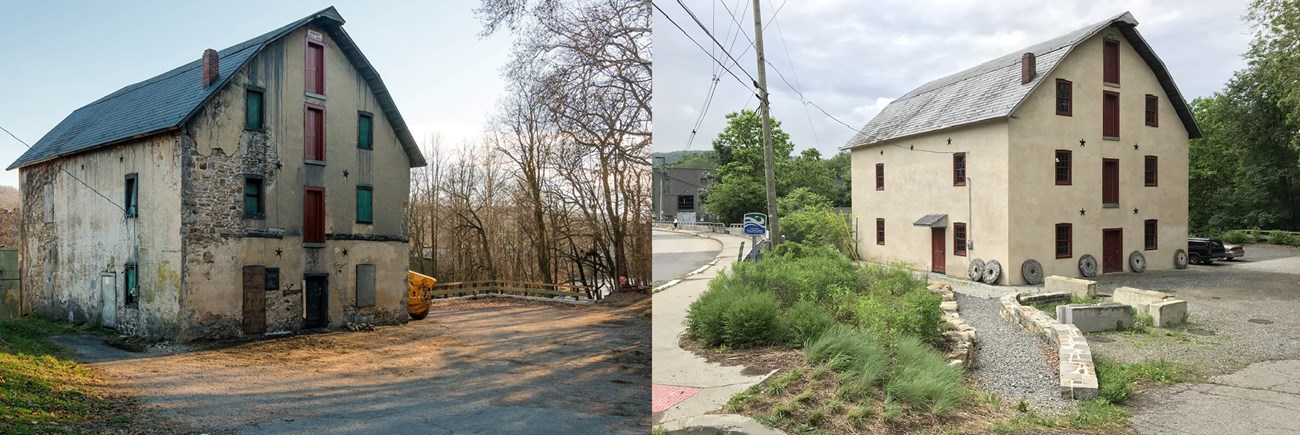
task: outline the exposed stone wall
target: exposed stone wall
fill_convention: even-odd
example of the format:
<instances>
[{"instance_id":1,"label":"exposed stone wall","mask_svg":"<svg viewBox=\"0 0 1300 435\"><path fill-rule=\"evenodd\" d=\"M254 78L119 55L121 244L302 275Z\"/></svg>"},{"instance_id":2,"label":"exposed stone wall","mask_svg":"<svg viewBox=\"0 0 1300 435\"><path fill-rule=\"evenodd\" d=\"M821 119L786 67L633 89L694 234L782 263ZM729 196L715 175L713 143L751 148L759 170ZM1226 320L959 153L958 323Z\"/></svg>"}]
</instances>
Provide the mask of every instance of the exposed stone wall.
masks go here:
<instances>
[{"instance_id":1,"label":"exposed stone wall","mask_svg":"<svg viewBox=\"0 0 1300 435\"><path fill-rule=\"evenodd\" d=\"M1075 326L1058 322L1033 306L1022 305L1021 294L1011 294L1001 297L1001 315L1005 321L1018 325L1022 329L1034 334L1047 344L1057 349L1061 392L1063 398L1082 399L1096 398L1098 392L1098 383L1089 346L1082 332ZM1068 299L1069 293L1046 295L1042 294L1036 295L1022 294L1027 297L1036 297L1042 300L1062 296Z\"/></svg>"},{"instance_id":2,"label":"exposed stone wall","mask_svg":"<svg viewBox=\"0 0 1300 435\"><path fill-rule=\"evenodd\" d=\"M959 307L954 294L947 282L938 282L930 286L931 291L940 295L942 300L940 307L944 313L944 320L948 326L947 331L943 334L945 341L949 343L950 350L946 356L949 365L958 366L968 370L975 367L976 343L977 333L976 329L963 319L959 313Z\"/></svg>"},{"instance_id":3,"label":"exposed stone wall","mask_svg":"<svg viewBox=\"0 0 1300 435\"><path fill-rule=\"evenodd\" d=\"M57 168L51 163L43 163L20 169L23 210L21 220L26 242L20 249L24 261L21 279L23 288L24 312L29 310L46 317L59 318L63 309L53 303L52 281L53 275L57 272L59 262L53 261L57 254L57 243L55 225L51 222L46 222L47 195L45 185L52 185Z\"/></svg>"},{"instance_id":4,"label":"exposed stone wall","mask_svg":"<svg viewBox=\"0 0 1300 435\"><path fill-rule=\"evenodd\" d=\"M212 148L209 155L198 152L195 142L188 134L181 139L183 153L182 202L182 222L184 294L182 306L184 330L183 339L236 337L240 335L241 319L232 313L220 311L214 312L201 305L192 303L196 296L193 292L212 291L213 287L195 281L212 282L215 269L231 268L239 264L218 250L230 243L239 243L238 239L233 240L224 234L238 234L242 229L243 164L236 147L231 147L230 152L223 148ZM236 297L241 296L242 289L232 285L229 296Z\"/></svg>"}]
</instances>

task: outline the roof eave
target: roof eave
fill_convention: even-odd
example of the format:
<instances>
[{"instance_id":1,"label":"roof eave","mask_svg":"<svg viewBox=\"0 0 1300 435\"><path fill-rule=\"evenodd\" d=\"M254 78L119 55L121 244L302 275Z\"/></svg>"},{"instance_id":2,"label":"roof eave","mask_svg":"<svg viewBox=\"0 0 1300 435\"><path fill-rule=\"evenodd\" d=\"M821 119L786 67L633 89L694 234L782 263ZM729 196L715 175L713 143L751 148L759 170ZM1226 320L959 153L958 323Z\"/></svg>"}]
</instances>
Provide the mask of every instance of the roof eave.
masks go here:
<instances>
[{"instance_id":1,"label":"roof eave","mask_svg":"<svg viewBox=\"0 0 1300 435\"><path fill-rule=\"evenodd\" d=\"M171 126L111 141L102 143L89 148L81 149L66 153L56 155L33 161L27 162L11 164L5 171L19 169L66 157L112 146L131 141L172 131L179 130L178 126Z\"/></svg>"},{"instance_id":2,"label":"roof eave","mask_svg":"<svg viewBox=\"0 0 1300 435\"><path fill-rule=\"evenodd\" d=\"M840 147L841 151L851 151L859 149L882 145L889 145L889 142L900 141L917 137L922 135L931 134L959 129L966 128L981 124L991 123L997 121L1008 121L1010 116L994 116L945 127L894 137L882 140L850 146Z\"/></svg>"}]
</instances>

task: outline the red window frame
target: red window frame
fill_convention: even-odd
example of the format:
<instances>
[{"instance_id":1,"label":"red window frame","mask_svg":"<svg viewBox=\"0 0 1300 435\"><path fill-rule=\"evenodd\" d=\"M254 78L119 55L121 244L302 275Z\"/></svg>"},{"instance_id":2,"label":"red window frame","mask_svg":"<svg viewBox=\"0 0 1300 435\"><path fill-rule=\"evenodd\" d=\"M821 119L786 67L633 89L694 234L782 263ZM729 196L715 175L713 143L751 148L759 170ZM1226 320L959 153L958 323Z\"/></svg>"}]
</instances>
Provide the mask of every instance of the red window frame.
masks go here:
<instances>
[{"instance_id":1,"label":"red window frame","mask_svg":"<svg viewBox=\"0 0 1300 435\"><path fill-rule=\"evenodd\" d=\"M1158 96L1147 94L1145 97L1145 116L1144 120L1146 126L1158 127Z\"/></svg>"},{"instance_id":2,"label":"red window frame","mask_svg":"<svg viewBox=\"0 0 1300 435\"><path fill-rule=\"evenodd\" d=\"M1119 46L1119 40L1105 40L1103 48L1103 83L1120 84Z\"/></svg>"},{"instance_id":3,"label":"red window frame","mask_svg":"<svg viewBox=\"0 0 1300 435\"><path fill-rule=\"evenodd\" d=\"M1072 258L1072 224L1066 223L1057 223L1054 228L1054 250L1056 259ZM1064 242L1065 252L1060 251Z\"/></svg>"},{"instance_id":4,"label":"red window frame","mask_svg":"<svg viewBox=\"0 0 1300 435\"><path fill-rule=\"evenodd\" d=\"M1119 201L1119 159L1103 159L1102 168L1102 199L1103 207L1118 207ZM1107 165L1114 163L1114 170L1110 171L1106 169Z\"/></svg>"},{"instance_id":5,"label":"red window frame","mask_svg":"<svg viewBox=\"0 0 1300 435\"><path fill-rule=\"evenodd\" d=\"M326 160L326 131L325 124L326 116L325 107L309 103L306 103L304 110L304 160L322 161ZM313 123L313 112L319 112L319 118L317 122Z\"/></svg>"},{"instance_id":6,"label":"red window frame","mask_svg":"<svg viewBox=\"0 0 1300 435\"><path fill-rule=\"evenodd\" d=\"M954 228L953 233L953 251L955 256L966 256L967 252L966 248L968 235L967 233L968 229L966 223L955 222L953 225Z\"/></svg>"},{"instance_id":7,"label":"red window frame","mask_svg":"<svg viewBox=\"0 0 1300 435\"><path fill-rule=\"evenodd\" d=\"M1158 187L1158 156L1149 155L1144 157L1144 185L1147 187Z\"/></svg>"},{"instance_id":8,"label":"red window frame","mask_svg":"<svg viewBox=\"0 0 1300 435\"><path fill-rule=\"evenodd\" d=\"M964 152L953 153L953 186L965 186L966 184L967 164L966 153Z\"/></svg>"},{"instance_id":9,"label":"red window frame","mask_svg":"<svg viewBox=\"0 0 1300 435\"><path fill-rule=\"evenodd\" d=\"M1056 79L1056 114L1062 116L1072 116L1072 82L1062 79ZM1063 102L1065 110L1061 111Z\"/></svg>"},{"instance_id":10,"label":"red window frame","mask_svg":"<svg viewBox=\"0 0 1300 435\"><path fill-rule=\"evenodd\" d=\"M325 226L325 192L323 187L304 187L303 204L303 227L302 231L303 243L325 243L325 238L324 232Z\"/></svg>"},{"instance_id":11,"label":"red window frame","mask_svg":"<svg viewBox=\"0 0 1300 435\"><path fill-rule=\"evenodd\" d=\"M1072 185L1072 151L1068 150L1056 150L1054 155L1053 178L1055 181L1055 185ZM1064 158L1064 173L1065 177L1063 181L1060 176L1062 155Z\"/></svg>"},{"instance_id":12,"label":"red window frame","mask_svg":"<svg viewBox=\"0 0 1300 435\"><path fill-rule=\"evenodd\" d=\"M1119 98L1119 92L1103 91L1102 130L1103 137L1108 138L1118 138L1120 135L1120 120L1119 113L1120 109Z\"/></svg>"},{"instance_id":13,"label":"red window frame","mask_svg":"<svg viewBox=\"0 0 1300 435\"><path fill-rule=\"evenodd\" d=\"M885 245L885 220L882 218L876 218L876 243L879 245Z\"/></svg>"},{"instance_id":14,"label":"red window frame","mask_svg":"<svg viewBox=\"0 0 1300 435\"><path fill-rule=\"evenodd\" d=\"M1149 219L1144 221L1144 250L1158 250L1158 221L1155 219Z\"/></svg>"},{"instance_id":15,"label":"red window frame","mask_svg":"<svg viewBox=\"0 0 1300 435\"><path fill-rule=\"evenodd\" d=\"M325 63L324 59L326 50L323 42L308 38L305 47L305 58L304 73L305 91L321 95L325 95Z\"/></svg>"},{"instance_id":16,"label":"red window frame","mask_svg":"<svg viewBox=\"0 0 1300 435\"><path fill-rule=\"evenodd\" d=\"M884 191L884 164L879 162L876 166L876 191Z\"/></svg>"}]
</instances>

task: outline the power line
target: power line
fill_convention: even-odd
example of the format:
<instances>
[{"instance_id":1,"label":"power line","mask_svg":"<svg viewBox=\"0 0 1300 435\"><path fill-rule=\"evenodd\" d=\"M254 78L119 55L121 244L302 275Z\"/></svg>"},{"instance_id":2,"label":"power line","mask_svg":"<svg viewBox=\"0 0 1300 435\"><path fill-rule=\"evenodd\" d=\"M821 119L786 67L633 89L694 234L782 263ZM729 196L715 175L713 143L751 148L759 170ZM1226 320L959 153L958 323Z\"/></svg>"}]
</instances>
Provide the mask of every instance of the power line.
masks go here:
<instances>
[{"instance_id":1,"label":"power line","mask_svg":"<svg viewBox=\"0 0 1300 435\"><path fill-rule=\"evenodd\" d=\"M682 0L677 0L677 2L682 9L685 10L692 19L721 50L729 58L747 75L757 88L757 80L742 67L740 67L740 62L725 49L722 45L703 24L693 12L693 11L689 9Z\"/></svg>"},{"instance_id":2,"label":"power line","mask_svg":"<svg viewBox=\"0 0 1300 435\"><path fill-rule=\"evenodd\" d=\"M671 23L676 27L690 40L698 47L707 54L725 71L740 83L747 88L751 85L746 82L729 69L725 64L717 59L710 51L706 49L670 17L666 12L662 10L657 3L652 3L652 6L656 9ZM737 67L742 69L748 77L749 75L747 71L746 71L737 63Z\"/></svg>"},{"instance_id":3,"label":"power line","mask_svg":"<svg viewBox=\"0 0 1300 435\"><path fill-rule=\"evenodd\" d=\"M793 64L792 56L789 51L788 46L784 37L782 28L779 23L776 17L776 13L774 13L771 21L776 23L783 48L787 56L787 60L790 66L793 75L795 79L795 84L801 88L801 84L798 77L797 72ZM810 129L814 137L817 148L820 149L820 140L817 134L815 125L812 121L807 101L801 98L801 102L804 106L806 118L810 125ZM772 0L769 0L769 4L771 4ZM782 7L786 4L783 2ZM779 7L776 12L779 12Z\"/></svg>"},{"instance_id":4,"label":"power line","mask_svg":"<svg viewBox=\"0 0 1300 435\"><path fill-rule=\"evenodd\" d=\"M115 202L82 180L59 165L55 165L59 170L80 183L107 201L111 204L125 212L125 208ZM0 126L0 129L26 147L30 149L32 147L8 130Z\"/></svg>"}]
</instances>

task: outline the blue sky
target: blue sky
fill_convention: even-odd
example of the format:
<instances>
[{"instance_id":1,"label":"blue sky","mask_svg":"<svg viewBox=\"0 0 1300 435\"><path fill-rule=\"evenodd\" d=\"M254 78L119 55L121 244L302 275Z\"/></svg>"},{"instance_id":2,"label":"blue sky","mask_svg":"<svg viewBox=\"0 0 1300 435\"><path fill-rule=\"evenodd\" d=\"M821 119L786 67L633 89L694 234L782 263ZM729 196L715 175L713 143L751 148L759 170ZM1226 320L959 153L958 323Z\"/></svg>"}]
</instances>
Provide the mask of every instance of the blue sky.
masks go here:
<instances>
[{"instance_id":1,"label":"blue sky","mask_svg":"<svg viewBox=\"0 0 1300 435\"><path fill-rule=\"evenodd\" d=\"M124 86L143 80L199 58L204 48L224 49L333 5L348 22L344 26L382 76L409 126L422 143L431 133L440 132L444 143L456 145L479 136L504 87L499 74L509 55L510 34L499 34L486 39L476 36L482 27L471 11L479 1L263 1L225 0L218 2L143 1L123 2L84 1L6 2L0 23L0 125L32 145L69 113ZM8 167L25 149L22 144L0 132L0 163ZM0 173L0 185L18 186L17 170Z\"/></svg>"}]
</instances>

